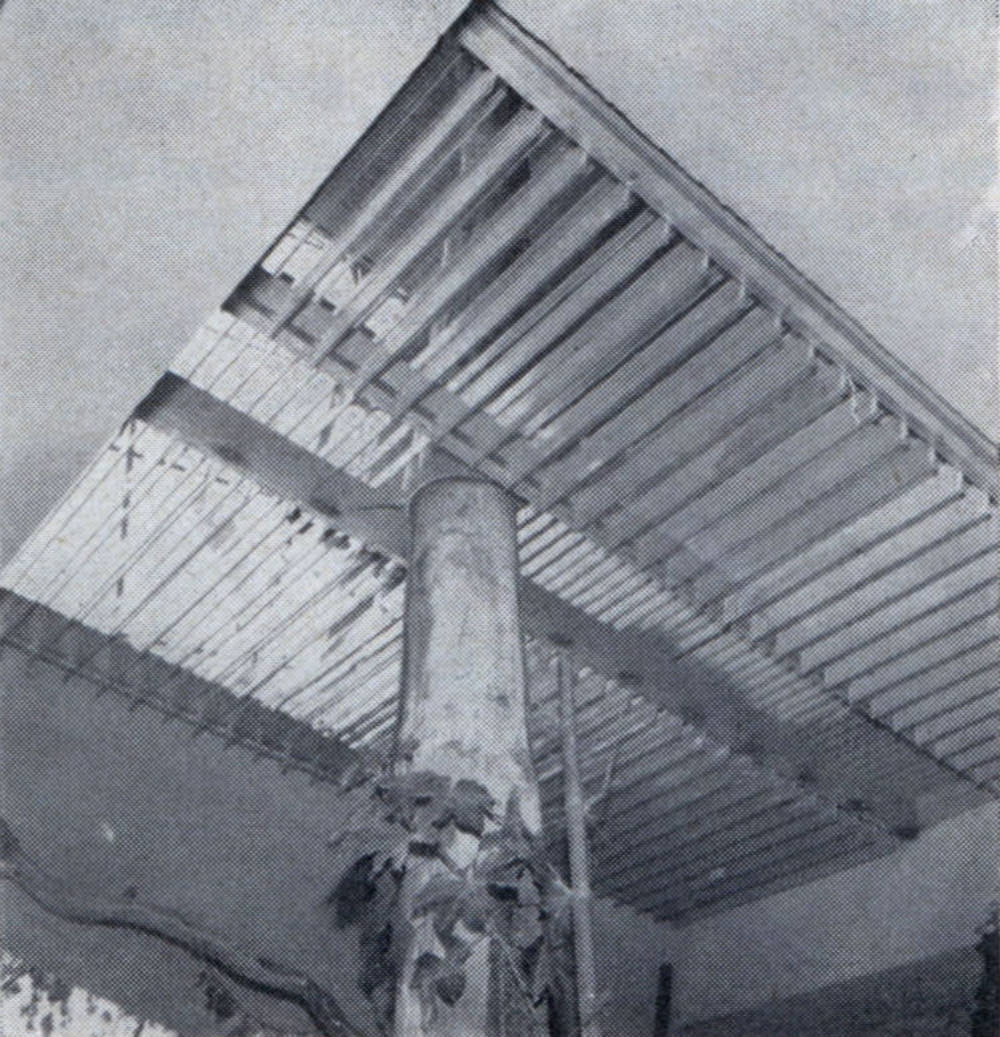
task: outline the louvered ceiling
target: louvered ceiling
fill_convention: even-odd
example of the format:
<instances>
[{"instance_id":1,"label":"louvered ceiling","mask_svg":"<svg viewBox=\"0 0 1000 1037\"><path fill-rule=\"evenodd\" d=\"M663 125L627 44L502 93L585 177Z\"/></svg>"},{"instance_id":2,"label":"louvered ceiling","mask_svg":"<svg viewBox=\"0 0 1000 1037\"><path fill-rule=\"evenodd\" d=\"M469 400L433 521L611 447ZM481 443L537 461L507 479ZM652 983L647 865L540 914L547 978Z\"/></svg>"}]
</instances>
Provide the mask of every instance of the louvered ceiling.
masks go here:
<instances>
[{"instance_id":1,"label":"louvered ceiling","mask_svg":"<svg viewBox=\"0 0 1000 1037\"><path fill-rule=\"evenodd\" d=\"M894 821L874 798L882 788L901 798L947 792L962 778L993 794L1000 788L1000 752L994 739L998 708L995 453L906 371L853 331L850 322L502 14L484 5L448 35L255 269L184 350L165 379L6 570L3 585L62 614L44 649L72 656L75 621L175 664L178 683L193 675L268 704L371 752L383 749L396 704L404 570L398 533L368 535L435 466L482 473L517 493L536 751L551 831L559 831L551 682L545 638L562 614L581 616L595 636L579 646L581 742L589 781L609 786L595 844L599 888L665 918L722 908L892 849ZM625 646L652 647L662 668L654 680ZM328 500L319 489L335 476L352 498ZM15 643L30 610L15 610L6 636Z\"/></svg>"}]
</instances>

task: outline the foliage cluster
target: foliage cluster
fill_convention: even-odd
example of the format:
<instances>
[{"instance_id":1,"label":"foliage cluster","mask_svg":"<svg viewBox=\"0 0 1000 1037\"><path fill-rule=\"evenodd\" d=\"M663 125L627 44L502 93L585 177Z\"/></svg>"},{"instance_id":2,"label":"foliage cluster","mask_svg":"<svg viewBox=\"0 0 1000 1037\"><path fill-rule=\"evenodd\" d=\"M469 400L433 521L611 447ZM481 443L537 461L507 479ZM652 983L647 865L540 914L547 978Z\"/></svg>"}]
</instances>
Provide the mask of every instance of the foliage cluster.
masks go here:
<instances>
[{"instance_id":1,"label":"foliage cluster","mask_svg":"<svg viewBox=\"0 0 1000 1037\"><path fill-rule=\"evenodd\" d=\"M431 1024L441 1005L455 1005L466 991L468 962L478 947L489 941L497 950L507 977L540 1027L544 1028L550 1005L567 983L566 952L571 935L569 891L545 859L537 841L523 823L516 794L511 796L501 816L492 795L474 780L454 780L426 770L379 778L374 790L383 818L402 829L401 839L386 853L366 853L348 868L328 898L337 927L357 926L360 931L359 988L372 1004L379 1024L386 1032L391 1028L396 987L416 925L432 926L435 948L418 954L409 983L420 999L425 1024ZM470 862L460 866L449 851L459 833L475 837L478 846ZM404 883L408 872L421 878L404 898Z\"/></svg>"}]
</instances>

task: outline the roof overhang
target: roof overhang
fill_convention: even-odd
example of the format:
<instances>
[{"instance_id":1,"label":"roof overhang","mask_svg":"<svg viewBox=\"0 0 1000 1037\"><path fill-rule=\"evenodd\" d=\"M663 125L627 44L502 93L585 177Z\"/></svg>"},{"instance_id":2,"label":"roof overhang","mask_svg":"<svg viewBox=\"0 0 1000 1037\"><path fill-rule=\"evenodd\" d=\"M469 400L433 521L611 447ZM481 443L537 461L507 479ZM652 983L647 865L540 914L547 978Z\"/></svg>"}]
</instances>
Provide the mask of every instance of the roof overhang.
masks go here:
<instances>
[{"instance_id":1,"label":"roof overhang","mask_svg":"<svg viewBox=\"0 0 1000 1037\"><path fill-rule=\"evenodd\" d=\"M441 472L476 472L517 495L538 763L554 796L546 642L571 639L586 687L580 713L588 776L597 781L610 765L619 815L616 853L598 855L598 887L665 918L695 918L890 849L946 800L954 810L996 793L996 448L514 21L490 4L472 6L189 346L5 573L4 585L65 618L49 641L27 645L102 674L104 655L71 647L82 628L304 721L365 752L383 749L394 717L406 548L403 511L414 481ZM15 643L35 609L15 609L6 637Z\"/></svg>"}]
</instances>

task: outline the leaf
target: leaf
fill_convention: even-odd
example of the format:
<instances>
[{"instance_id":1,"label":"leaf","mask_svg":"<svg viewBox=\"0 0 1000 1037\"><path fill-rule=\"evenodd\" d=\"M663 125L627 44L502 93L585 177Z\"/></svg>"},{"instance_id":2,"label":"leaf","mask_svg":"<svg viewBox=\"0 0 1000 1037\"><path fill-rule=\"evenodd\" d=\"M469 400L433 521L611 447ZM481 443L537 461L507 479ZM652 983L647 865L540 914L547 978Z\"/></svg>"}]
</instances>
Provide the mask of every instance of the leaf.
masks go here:
<instances>
[{"instance_id":1,"label":"leaf","mask_svg":"<svg viewBox=\"0 0 1000 1037\"><path fill-rule=\"evenodd\" d=\"M377 889L372 873L375 854L367 854L356 861L347 870L327 898L327 903L335 908L335 925L339 928L345 928L360 921L367 905L375 896Z\"/></svg>"},{"instance_id":2,"label":"leaf","mask_svg":"<svg viewBox=\"0 0 1000 1037\"><path fill-rule=\"evenodd\" d=\"M458 905L459 916L464 924L471 932L479 934L486 932L495 907L495 902L484 886L476 884L467 888Z\"/></svg>"},{"instance_id":3,"label":"leaf","mask_svg":"<svg viewBox=\"0 0 1000 1037\"><path fill-rule=\"evenodd\" d=\"M473 945L468 941L461 938L450 927L443 931L437 931L437 935L445 951L446 960L455 965L464 965L472 953Z\"/></svg>"},{"instance_id":4,"label":"leaf","mask_svg":"<svg viewBox=\"0 0 1000 1037\"><path fill-rule=\"evenodd\" d=\"M461 998L466 986L466 976L463 970L455 969L436 980L434 984L435 993L446 1005L453 1006Z\"/></svg>"},{"instance_id":5,"label":"leaf","mask_svg":"<svg viewBox=\"0 0 1000 1037\"><path fill-rule=\"evenodd\" d=\"M445 965L444 959L432 952L426 951L420 954L415 962L410 985L414 990L432 981L438 976Z\"/></svg>"},{"instance_id":6,"label":"leaf","mask_svg":"<svg viewBox=\"0 0 1000 1037\"><path fill-rule=\"evenodd\" d=\"M374 893L370 900L363 906L362 921L364 935L371 936L379 932L393 920L396 909L402 874L385 865L374 877Z\"/></svg>"},{"instance_id":7,"label":"leaf","mask_svg":"<svg viewBox=\"0 0 1000 1037\"><path fill-rule=\"evenodd\" d=\"M403 785L415 804L423 805L437 799L442 799L446 797L451 786L451 779L444 775L429 771L414 771L404 776Z\"/></svg>"},{"instance_id":8,"label":"leaf","mask_svg":"<svg viewBox=\"0 0 1000 1037\"><path fill-rule=\"evenodd\" d=\"M421 994L422 999L431 993L447 1005L454 1005L460 998L466 987L466 976L462 969L431 952L422 952L415 963L410 986Z\"/></svg>"},{"instance_id":9,"label":"leaf","mask_svg":"<svg viewBox=\"0 0 1000 1037\"><path fill-rule=\"evenodd\" d=\"M538 942L537 946L524 954L526 970L530 978L529 986L535 1005L540 1004L550 992L554 994L555 978L551 954L544 940Z\"/></svg>"},{"instance_id":10,"label":"leaf","mask_svg":"<svg viewBox=\"0 0 1000 1037\"><path fill-rule=\"evenodd\" d=\"M456 782L449 799L451 818L459 830L469 834L482 836L486 820L490 816L495 800L485 787L478 783L467 779L461 779Z\"/></svg>"},{"instance_id":11,"label":"leaf","mask_svg":"<svg viewBox=\"0 0 1000 1037\"><path fill-rule=\"evenodd\" d=\"M538 909L533 905L516 908L512 913L509 929L511 942L517 947L522 950L533 946L542 939L543 931Z\"/></svg>"},{"instance_id":12,"label":"leaf","mask_svg":"<svg viewBox=\"0 0 1000 1037\"><path fill-rule=\"evenodd\" d=\"M529 869L524 869L517 878L518 896L518 904L539 908L541 901L541 894L533 874Z\"/></svg>"},{"instance_id":13,"label":"leaf","mask_svg":"<svg viewBox=\"0 0 1000 1037\"><path fill-rule=\"evenodd\" d=\"M465 883L455 876L445 873L434 873L415 895L412 904L412 916L416 918L442 907L451 907L461 895L465 888Z\"/></svg>"},{"instance_id":14,"label":"leaf","mask_svg":"<svg viewBox=\"0 0 1000 1037\"><path fill-rule=\"evenodd\" d=\"M408 841L408 851L416 856L424 858L433 858L437 857L440 847L440 842L435 838L428 836L425 832Z\"/></svg>"},{"instance_id":15,"label":"leaf","mask_svg":"<svg viewBox=\"0 0 1000 1037\"><path fill-rule=\"evenodd\" d=\"M516 903L518 896L518 888L516 884L491 882L486 884L486 891L495 899L503 902Z\"/></svg>"},{"instance_id":16,"label":"leaf","mask_svg":"<svg viewBox=\"0 0 1000 1037\"><path fill-rule=\"evenodd\" d=\"M443 812L448 811L447 802L452 780L445 776L428 771L415 771L410 773L385 776L376 784L376 794L386 807L385 819L390 822L398 822L411 829L416 824L429 825L437 821Z\"/></svg>"}]
</instances>

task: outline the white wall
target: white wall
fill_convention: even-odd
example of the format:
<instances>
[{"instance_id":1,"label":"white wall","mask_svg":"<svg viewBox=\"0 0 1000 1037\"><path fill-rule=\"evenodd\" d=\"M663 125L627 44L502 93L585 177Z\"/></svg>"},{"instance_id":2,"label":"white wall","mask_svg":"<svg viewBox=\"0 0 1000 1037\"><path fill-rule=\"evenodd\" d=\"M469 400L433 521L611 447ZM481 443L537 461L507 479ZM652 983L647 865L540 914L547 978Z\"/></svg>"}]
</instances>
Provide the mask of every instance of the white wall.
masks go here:
<instances>
[{"instance_id":1,"label":"white wall","mask_svg":"<svg viewBox=\"0 0 1000 1037\"><path fill-rule=\"evenodd\" d=\"M598 978L598 994L605 1000L601 1017L603 1033L608 1037L648 1037L653 1032L654 1010L661 964L675 961L678 949L678 930L667 924L654 921L650 915L640 913L602 898L594 903L594 925Z\"/></svg>"},{"instance_id":2,"label":"white wall","mask_svg":"<svg viewBox=\"0 0 1000 1037\"><path fill-rule=\"evenodd\" d=\"M675 967L673 1024L720 1015L770 999L785 997L928 957L950 949L972 945L997 893L998 806L993 802L936 825L893 855L689 925L678 932L680 951Z\"/></svg>"}]
</instances>

